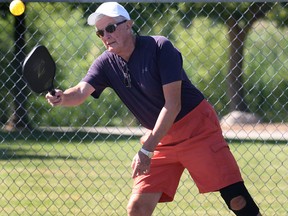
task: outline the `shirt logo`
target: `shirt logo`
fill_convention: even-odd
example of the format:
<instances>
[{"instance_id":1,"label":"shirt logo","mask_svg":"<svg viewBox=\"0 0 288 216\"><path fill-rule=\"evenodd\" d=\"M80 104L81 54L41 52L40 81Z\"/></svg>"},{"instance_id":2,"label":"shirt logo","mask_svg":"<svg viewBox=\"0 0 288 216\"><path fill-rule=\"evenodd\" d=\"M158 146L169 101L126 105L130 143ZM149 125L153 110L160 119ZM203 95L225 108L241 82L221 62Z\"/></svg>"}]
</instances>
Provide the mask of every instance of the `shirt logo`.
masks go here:
<instances>
[{"instance_id":1,"label":"shirt logo","mask_svg":"<svg viewBox=\"0 0 288 216\"><path fill-rule=\"evenodd\" d=\"M142 74L146 73L147 71L148 73L148 68L146 67L144 68L142 68Z\"/></svg>"}]
</instances>

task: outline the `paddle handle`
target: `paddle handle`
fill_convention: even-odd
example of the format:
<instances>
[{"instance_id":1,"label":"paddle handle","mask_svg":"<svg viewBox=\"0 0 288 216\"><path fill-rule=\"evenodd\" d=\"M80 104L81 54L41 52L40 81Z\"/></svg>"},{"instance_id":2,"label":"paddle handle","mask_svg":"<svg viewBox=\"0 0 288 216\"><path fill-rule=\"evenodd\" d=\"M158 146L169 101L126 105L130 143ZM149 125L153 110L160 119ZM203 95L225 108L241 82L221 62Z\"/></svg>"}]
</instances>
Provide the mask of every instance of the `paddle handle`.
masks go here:
<instances>
[{"instance_id":1,"label":"paddle handle","mask_svg":"<svg viewBox=\"0 0 288 216\"><path fill-rule=\"evenodd\" d=\"M56 92L55 89L53 89L48 92L53 96L55 96Z\"/></svg>"}]
</instances>

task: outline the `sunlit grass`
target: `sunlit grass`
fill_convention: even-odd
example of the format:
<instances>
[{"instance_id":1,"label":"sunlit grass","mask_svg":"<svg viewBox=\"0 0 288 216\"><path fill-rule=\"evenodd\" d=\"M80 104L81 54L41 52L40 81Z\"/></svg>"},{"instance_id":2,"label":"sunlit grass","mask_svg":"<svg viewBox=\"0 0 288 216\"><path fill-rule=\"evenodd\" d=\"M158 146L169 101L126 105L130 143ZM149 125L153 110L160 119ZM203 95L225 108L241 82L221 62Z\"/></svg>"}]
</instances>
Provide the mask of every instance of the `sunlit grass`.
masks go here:
<instances>
[{"instance_id":1,"label":"sunlit grass","mask_svg":"<svg viewBox=\"0 0 288 216\"><path fill-rule=\"evenodd\" d=\"M75 140L54 141L13 140L2 141L0 145L0 182L0 203L1 215L126 215L126 207L131 191L132 184L130 163L134 155L139 148L137 139L130 139L100 139L79 141ZM231 143L230 147L236 158L242 171L243 177L249 190L265 215L286 215L288 207L287 185L288 179L287 173L288 167L287 159L288 151L287 145L282 144L244 143ZM218 193L204 194L199 194L197 188L186 171L182 177L174 202L165 204L159 204L153 215L232 215L224 204Z\"/></svg>"}]
</instances>

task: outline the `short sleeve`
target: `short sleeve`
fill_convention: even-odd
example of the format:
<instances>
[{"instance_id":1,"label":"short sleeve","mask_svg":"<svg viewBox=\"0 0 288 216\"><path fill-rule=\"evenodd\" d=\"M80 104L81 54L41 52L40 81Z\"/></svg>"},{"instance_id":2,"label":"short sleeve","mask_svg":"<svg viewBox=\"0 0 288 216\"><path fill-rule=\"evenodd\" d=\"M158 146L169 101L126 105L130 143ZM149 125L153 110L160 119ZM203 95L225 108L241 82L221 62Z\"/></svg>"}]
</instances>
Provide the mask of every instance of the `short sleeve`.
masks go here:
<instances>
[{"instance_id":1,"label":"short sleeve","mask_svg":"<svg viewBox=\"0 0 288 216\"><path fill-rule=\"evenodd\" d=\"M176 81L182 80L183 64L182 56L181 54L166 37L159 37L158 42L157 40L158 46L157 55L158 67L163 85L166 84Z\"/></svg>"},{"instance_id":2,"label":"short sleeve","mask_svg":"<svg viewBox=\"0 0 288 216\"><path fill-rule=\"evenodd\" d=\"M99 97L106 87L108 87L108 83L107 78L105 74L105 65L102 61L101 63L101 58L97 58L90 67L87 73L83 79L81 80L88 83L93 86L95 90L91 95L95 98L99 98Z\"/></svg>"}]
</instances>

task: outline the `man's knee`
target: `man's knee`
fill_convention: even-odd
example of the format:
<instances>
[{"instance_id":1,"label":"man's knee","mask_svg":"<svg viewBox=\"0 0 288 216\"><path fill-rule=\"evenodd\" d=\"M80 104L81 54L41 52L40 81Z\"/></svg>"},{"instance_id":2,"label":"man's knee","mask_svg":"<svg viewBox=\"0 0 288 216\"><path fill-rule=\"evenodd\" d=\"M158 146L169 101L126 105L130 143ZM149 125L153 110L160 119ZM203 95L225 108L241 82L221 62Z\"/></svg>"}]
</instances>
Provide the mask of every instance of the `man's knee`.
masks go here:
<instances>
[{"instance_id":1,"label":"man's knee","mask_svg":"<svg viewBox=\"0 0 288 216\"><path fill-rule=\"evenodd\" d=\"M129 216L138 215L142 215L141 212L142 211L144 210L141 210L141 204L140 206L138 202L132 202L130 201L127 206L127 213Z\"/></svg>"},{"instance_id":2,"label":"man's knee","mask_svg":"<svg viewBox=\"0 0 288 216\"><path fill-rule=\"evenodd\" d=\"M127 205L127 214L130 216L144 216L151 215L154 209L151 206L142 204L138 202L132 202Z\"/></svg>"},{"instance_id":3,"label":"man's knee","mask_svg":"<svg viewBox=\"0 0 288 216\"><path fill-rule=\"evenodd\" d=\"M259 214L259 209L250 195L245 186L243 182L238 182L238 183L228 186L220 190L221 195L225 201L228 207L238 216L255 216Z\"/></svg>"},{"instance_id":4,"label":"man's knee","mask_svg":"<svg viewBox=\"0 0 288 216\"><path fill-rule=\"evenodd\" d=\"M242 196L238 196L236 197L231 199L230 204L231 209L234 210L239 210L243 209L246 206L247 202L246 204L246 199Z\"/></svg>"},{"instance_id":5,"label":"man's knee","mask_svg":"<svg viewBox=\"0 0 288 216\"><path fill-rule=\"evenodd\" d=\"M152 215L153 211L157 204L159 199L160 199L161 193L153 193L149 194L136 194L132 195L128 203L127 208L127 214L130 216L142 216Z\"/></svg>"}]
</instances>

